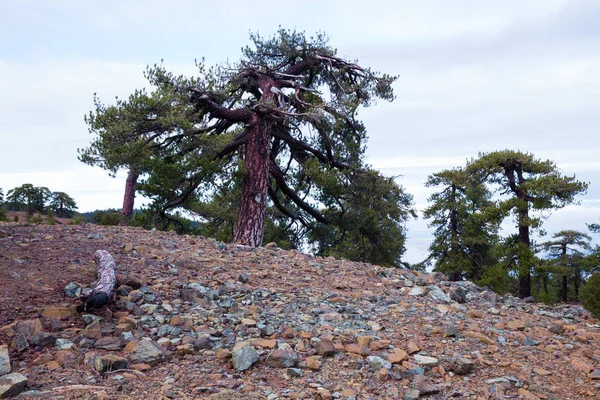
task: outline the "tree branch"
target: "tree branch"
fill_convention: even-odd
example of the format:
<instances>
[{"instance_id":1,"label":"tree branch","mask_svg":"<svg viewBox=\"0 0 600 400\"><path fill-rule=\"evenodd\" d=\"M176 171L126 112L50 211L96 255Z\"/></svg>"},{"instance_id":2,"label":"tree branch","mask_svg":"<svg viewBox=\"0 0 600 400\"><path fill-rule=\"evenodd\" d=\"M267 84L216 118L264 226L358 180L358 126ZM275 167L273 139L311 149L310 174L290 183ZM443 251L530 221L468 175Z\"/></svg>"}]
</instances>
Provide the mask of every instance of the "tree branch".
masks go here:
<instances>
[{"instance_id":1,"label":"tree branch","mask_svg":"<svg viewBox=\"0 0 600 400\"><path fill-rule=\"evenodd\" d=\"M197 88L193 87L189 88L189 90L192 94L192 100L205 105L210 113L213 117L227 120L231 122L249 123L252 117L253 113L245 109L237 109L233 110L221 106L212 100L208 94Z\"/></svg>"},{"instance_id":2,"label":"tree branch","mask_svg":"<svg viewBox=\"0 0 600 400\"><path fill-rule=\"evenodd\" d=\"M270 162L269 168L271 175L274 179L279 189L291 200L299 207L305 211L310 215L320 222L326 224L330 223L330 220L325 217L319 212L304 201L298 196L296 192L287 185L280 169L274 162Z\"/></svg>"}]
</instances>

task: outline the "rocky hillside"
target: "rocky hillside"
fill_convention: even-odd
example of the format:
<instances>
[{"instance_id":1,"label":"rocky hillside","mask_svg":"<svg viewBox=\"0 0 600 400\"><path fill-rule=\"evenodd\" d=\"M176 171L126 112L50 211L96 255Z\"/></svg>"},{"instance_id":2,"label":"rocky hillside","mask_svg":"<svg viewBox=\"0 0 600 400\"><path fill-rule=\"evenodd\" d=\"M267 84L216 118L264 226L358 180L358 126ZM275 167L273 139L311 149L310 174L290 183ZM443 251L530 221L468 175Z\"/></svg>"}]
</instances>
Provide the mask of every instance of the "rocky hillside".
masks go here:
<instances>
[{"instance_id":1,"label":"rocky hillside","mask_svg":"<svg viewBox=\"0 0 600 400\"><path fill-rule=\"evenodd\" d=\"M220 243L213 240L131 228L84 226L31 226L0 224L0 344L0 398L20 393L20 398L85 399L402 399L600 399L600 324L579 306L552 307L523 302L509 295L501 296L466 282L450 283L440 274L427 274L312 256L267 245L260 249ZM110 251L118 265L118 296L107 307L88 314L76 313L79 293L93 282L96 269L92 256L97 249Z\"/></svg>"}]
</instances>

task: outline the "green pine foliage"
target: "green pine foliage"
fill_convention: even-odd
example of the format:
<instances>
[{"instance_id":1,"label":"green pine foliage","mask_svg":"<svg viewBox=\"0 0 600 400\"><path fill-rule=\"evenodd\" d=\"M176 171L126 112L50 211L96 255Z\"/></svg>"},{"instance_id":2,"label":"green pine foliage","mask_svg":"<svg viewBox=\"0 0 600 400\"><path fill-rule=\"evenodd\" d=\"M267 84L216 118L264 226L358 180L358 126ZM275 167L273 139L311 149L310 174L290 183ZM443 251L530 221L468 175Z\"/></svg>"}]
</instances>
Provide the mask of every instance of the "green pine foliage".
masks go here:
<instances>
[{"instance_id":1,"label":"green pine foliage","mask_svg":"<svg viewBox=\"0 0 600 400\"><path fill-rule=\"evenodd\" d=\"M595 273L590 276L585 284L581 290L581 301L584 307L592 313L596 318L600 319L600 273Z\"/></svg>"}]
</instances>

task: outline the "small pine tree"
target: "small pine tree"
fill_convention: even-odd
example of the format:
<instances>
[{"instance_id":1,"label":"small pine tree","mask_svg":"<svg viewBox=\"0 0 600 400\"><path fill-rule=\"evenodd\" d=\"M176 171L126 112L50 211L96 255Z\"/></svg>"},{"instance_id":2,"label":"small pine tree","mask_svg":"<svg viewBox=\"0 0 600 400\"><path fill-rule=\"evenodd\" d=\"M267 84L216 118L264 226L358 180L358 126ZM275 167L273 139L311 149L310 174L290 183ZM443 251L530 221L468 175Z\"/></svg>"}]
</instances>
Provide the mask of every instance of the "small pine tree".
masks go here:
<instances>
[{"instance_id":1,"label":"small pine tree","mask_svg":"<svg viewBox=\"0 0 600 400\"><path fill-rule=\"evenodd\" d=\"M597 318L600 319L600 273L594 273L588 280L586 284L582 287L580 296L583 306L589 311Z\"/></svg>"},{"instance_id":2,"label":"small pine tree","mask_svg":"<svg viewBox=\"0 0 600 400\"><path fill-rule=\"evenodd\" d=\"M47 214L47 224L50 225L55 225L56 223L56 219L54 214L52 210L50 209L48 209Z\"/></svg>"}]
</instances>

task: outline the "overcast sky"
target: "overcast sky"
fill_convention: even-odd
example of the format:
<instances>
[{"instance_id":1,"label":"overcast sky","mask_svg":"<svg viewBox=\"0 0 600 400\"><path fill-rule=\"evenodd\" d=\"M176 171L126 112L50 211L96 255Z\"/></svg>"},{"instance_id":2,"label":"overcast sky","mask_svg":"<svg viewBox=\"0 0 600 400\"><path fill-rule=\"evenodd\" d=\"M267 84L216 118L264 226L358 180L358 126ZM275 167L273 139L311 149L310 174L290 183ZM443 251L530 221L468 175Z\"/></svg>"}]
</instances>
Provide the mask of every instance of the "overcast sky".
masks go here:
<instances>
[{"instance_id":1,"label":"overcast sky","mask_svg":"<svg viewBox=\"0 0 600 400\"><path fill-rule=\"evenodd\" d=\"M429 174L460 165L478 153L506 149L528 151L540 158L554 160L564 173L592 184L580 203L550 214L544 226L550 234L564 228L586 230L585 222L598 221L600 213L600 0L348 1L221 1L116 1L0 0L0 187L5 191L24 183L46 186L53 191L64 191L74 197L82 211L121 206L125 177L110 178L105 171L78 162L76 149L86 147L92 139L82 117L93 108L93 93L108 103L146 85L142 73L146 65L164 60L164 66L179 73L194 73L194 60L204 57L210 65L239 59L241 47L247 45L250 30L269 37L279 26L311 32L325 31L340 54L379 71L400 76L394 87L397 98L393 103L382 102L359 113L369 130L368 162L388 175L403 175L397 179L415 198L416 206L422 211L431 192L423 186ZM431 236L425 219L410 222L407 261L416 262L424 258Z\"/></svg>"}]
</instances>

